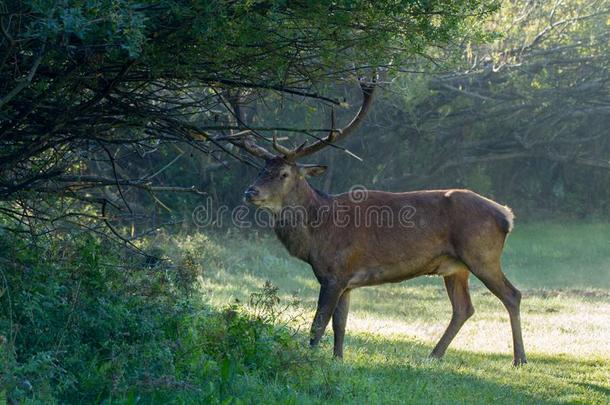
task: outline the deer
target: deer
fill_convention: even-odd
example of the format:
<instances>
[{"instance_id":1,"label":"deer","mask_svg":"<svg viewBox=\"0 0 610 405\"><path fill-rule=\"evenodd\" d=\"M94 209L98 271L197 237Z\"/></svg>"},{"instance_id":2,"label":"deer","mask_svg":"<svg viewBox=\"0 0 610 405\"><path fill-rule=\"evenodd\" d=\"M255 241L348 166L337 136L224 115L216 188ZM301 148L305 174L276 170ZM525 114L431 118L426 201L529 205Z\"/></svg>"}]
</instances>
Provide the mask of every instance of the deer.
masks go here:
<instances>
[{"instance_id":1,"label":"deer","mask_svg":"<svg viewBox=\"0 0 610 405\"><path fill-rule=\"evenodd\" d=\"M501 256L506 238L513 228L514 216L510 208L466 189L430 190L399 192L365 190L355 199L353 193L331 195L316 189L307 179L323 174L327 167L323 165L297 163L299 159L311 155L352 135L365 119L379 85L376 79L366 81L362 77L359 81L362 97L362 104L352 120L342 129L335 128L334 112L331 113L332 127L327 134L293 149L282 145L274 136L272 142L273 152L258 144L251 135L243 136L237 145L255 157L263 159L264 164L253 184L244 192L244 199L255 207L267 210L277 219L273 226L276 235L291 255L308 263L320 285L317 307L310 331L309 343L312 348L318 346L331 319L334 336L333 356L343 359L343 348L351 291L360 287L398 282L426 275L442 276L452 309L452 315L449 324L430 354L430 358L441 358L463 325L475 313L469 290L469 277L471 272L500 300L508 312L513 339L513 364L517 366L527 363L522 336L520 316L521 292L506 278L501 266ZM405 208L409 213L407 220L364 225L357 217L372 207L382 207L395 217L404 216ZM290 207L301 207L301 221L282 220ZM335 221L339 207L343 218L341 222Z\"/></svg>"}]
</instances>

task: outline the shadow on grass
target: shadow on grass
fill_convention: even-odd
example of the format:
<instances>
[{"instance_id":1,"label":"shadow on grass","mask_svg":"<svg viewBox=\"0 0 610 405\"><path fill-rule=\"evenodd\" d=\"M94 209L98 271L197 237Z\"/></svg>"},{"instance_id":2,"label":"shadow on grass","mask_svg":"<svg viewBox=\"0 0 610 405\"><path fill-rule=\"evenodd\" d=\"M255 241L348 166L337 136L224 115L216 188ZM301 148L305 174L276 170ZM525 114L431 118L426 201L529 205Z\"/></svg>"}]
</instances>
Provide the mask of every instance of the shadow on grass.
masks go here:
<instances>
[{"instance_id":1,"label":"shadow on grass","mask_svg":"<svg viewBox=\"0 0 610 405\"><path fill-rule=\"evenodd\" d=\"M322 361L318 376L295 383L293 389L305 394L307 398L320 403L381 403L385 404L412 403L495 403L504 404L608 403L609 388L604 380L602 360L580 359L564 355L548 356L530 353L528 366L516 369L511 366L512 358L509 347L505 353L490 354L455 350L450 349L443 360L433 362L427 358L432 346L408 338L347 331L346 358L343 364L329 365ZM389 311L406 310L403 321L410 322L419 319L434 322L430 317L434 314L441 319L444 328L450 314L439 315L439 307L450 313L449 303L440 279L433 279L424 285L410 281L405 283L357 290L352 309L387 315ZM210 279L210 292L222 290L218 297L246 300L250 293L259 289L265 279L280 287L280 294L288 295L295 290L304 306L313 310L317 293L317 285L309 269L300 266L261 268L261 263L253 263L248 273L232 269ZM329 326L320 355L330 360L332 350L332 333ZM485 294L485 288L474 288L475 300L482 304L476 308L487 307L480 300ZM505 314L498 301L492 310ZM306 334L299 334L297 338L305 342ZM249 268L248 261L242 265Z\"/></svg>"},{"instance_id":2,"label":"shadow on grass","mask_svg":"<svg viewBox=\"0 0 610 405\"><path fill-rule=\"evenodd\" d=\"M427 357L432 347L421 343L405 340L395 340L364 334L349 337L346 346L346 359L337 366L334 375L325 378L325 382L318 387L323 400L338 403L462 403L466 404L479 403L509 404L605 403L610 393L610 387L604 385L603 360L583 360L567 356L557 357L533 354L529 358L530 364L517 368L511 367L512 357L508 354L489 354L450 350L443 360L432 360ZM331 340L327 337L320 354L324 357L331 356Z\"/></svg>"},{"instance_id":3,"label":"shadow on grass","mask_svg":"<svg viewBox=\"0 0 610 405\"><path fill-rule=\"evenodd\" d=\"M595 391L599 393L607 398L608 402L610 402L610 389L609 387L605 387L597 384L590 383L586 383L574 382L574 384L581 386L586 389L590 389Z\"/></svg>"}]
</instances>

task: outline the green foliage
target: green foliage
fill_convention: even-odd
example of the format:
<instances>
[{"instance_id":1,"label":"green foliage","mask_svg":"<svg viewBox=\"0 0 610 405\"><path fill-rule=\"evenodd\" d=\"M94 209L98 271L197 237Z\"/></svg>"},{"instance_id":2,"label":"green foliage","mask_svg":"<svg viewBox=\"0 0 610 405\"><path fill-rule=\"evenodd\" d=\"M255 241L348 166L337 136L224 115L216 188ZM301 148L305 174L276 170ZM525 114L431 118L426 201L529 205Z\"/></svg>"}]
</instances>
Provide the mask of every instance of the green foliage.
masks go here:
<instances>
[{"instance_id":1,"label":"green foliage","mask_svg":"<svg viewBox=\"0 0 610 405\"><path fill-rule=\"evenodd\" d=\"M92 239L66 240L55 238L33 247L18 238L2 238L0 270L2 277L0 323L0 390L12 400L38 400L47 403L56 401L73 403L96 402L106 399L138 397L158 401L179 397L203 400L207 403L227 402L241 391L244 378L265 381L281 378L303 360L306 352L299 348L289 329L276 327L278 299L274 288L267 288L253 299L267 303L256 311L263 315L251 315L242 305L234 304L221 311L208 307L195 298L187 298L197 288L191 273L198 265L187 250L177 267L170 261L162 261L152 266L143 266L137 257L120 257L108 253L108 247Z\"/></svg>"},{"instance_id":2,"label":"green foliage","mask_svg":"<svg viewBox=\"0 0 610 405\"><path fill-rule=\"evenodd\" d=\"M122 265L118 258L104 253L104 247L91 239L46 241L37 246L30 246L19 240L7 238L2 241L3 260L1 268L5 281L0 329L9 341L3 348L3 381L13 399L34 394L41 399L61 398L75 402L95 400L116 392L123 392L139 380L160 378L159 371L172 368L172 359L168 350L158 350L161 346L170 344L173 332L189 312L188 306L168 283L162 271L147 271ZM32 392L25 391L22 387L26 381Z\"/></svg>"},{"instance_id":3,"label":"green foliage","mask_svg":"<svg viewBox=\"0 0 610 405\"><path fill-rule=\"evenodd\" d=\"M0 212L18 227L23 227L21 200L40 222L87 225L109 219L118 228L122 228L121 217L152 209L171 213L170 221L179 221L171 210L193 200L166 203L151 193L175 191L175 184L183 191L203 190L213 196L244 181L242 167L235 173L213 173L227 167L216 160L241 157L234 138L226 138L227 132L243 126L230 110L237 98L261 100L271 95L298 95L315 100L331 100L320 91L331 83L343 83L379 67L397 69L455 39L480 40L484 28L478 22L495 10L498 3L478 0L442 1L329 1L288 2L283 0L248 1L200 0L64 0L11 0L0 2L0 132ZM118 195L106 192L113 186Z\"/></svg>"},{"instance_id":4,"label":"green foliage","mask_svg":"<svg viewBox=\"0 0 610 405\"><path fill-rule=\"evenodd\" d=\"M42 0L6 1L5 11L20 13L25 30L8 23L8 33L15 35L14 40L27 39L33 56L43 47L45 57L42 63L45 67L35 81L41 90L50 91L48 84L72 62L79 59L81 78L75 77L68 80L87 81L85 76L97 71L98 77L104 77L109 66L126 63L129 59L139 62L133 69L143 69L155 78L170 80L191 80L201 83L230 81L263 83L290 87L289 80L319 81L330 76L340 77L353 66L372 66L392 63L398 66L417 55L429 52L430 46L451 41L455 35L473 35L481 33L466 22L482 18L498 7L494 2L472 1L442 1L416 2L322 1L299 3L272 0L247 2L162 0L158 1L105 0L55 2ZM0 72L7 81L11 76L8 66L0 65ZM15 62L27 68L31 55ZM69 104L76 100L79 93L69 94Z\"/></svg>"},{"instance_id":5,"label":"green foliage","mask_svg":"<svg viewBox=\"0 0 610 405\"><path fill-rule=\"evenodd\" d=\"M525 338L531 364L517 371L510 366L508 317L500 302L473 279L472 293L477 314L466 324L444 360L436 363L426 357L452 313L441 283L437 278L357 290L353 294L344 363L330 361L332 333L329 329L318 352L306 348L306 332L317 297L317 281L303 264L287 257L284 248L273 238L231 233L214 236L159 237L142 247L162 260L113 254L111 247L92 239L66 240L39 240L36 246L3 233L0 248L0 398L28 403L234 403L383 403L422 402L516 403L599 403L607 392L607 345L608 247L603 242L609 225L520 224L508 240L505 262L506 275L525 293L522 305ZM184 261L197 270L196 283L184 291L177 275ZM296 304L291 296L297 290L300 301ZM583 251L589 260L576 260Z\"/></svg>"},{"instance_id":6,"label":"green foliage","mask_svg":"<svg viewBox=\"0 0 610 405\"><path fill-rule=\"evenodd\" d=\"M560 2L507 3L486 22L488 29L504 33L489 44L478 45L472 44L448 51L459 58L444 72L420 75L407 74L397 77L386 93L377 98L365 129L345 145L365 160L365 164L343 158L332 163L341 167L327 184L333 184L332 191L345 191L354 183L397 191L419 189L467 187L510 205L521 219L534 220L557 218L605 218L609 209L610 193L610 137L605 136L609 123L604 104L609 95L608 8L597 2L568 1ZM427 65L420 70L432 72Z\"/></svg>"},{"instance_id":7,"label":"green foliage","mask_svg":"<svg viewBox=\"0 0 610 405\"><path fill-rule=\"evenodd\" d=\"M379 97L363 131L344 145L366 159L363 165L333 151L314 158L333 160L324 188L343 192L355 183L392 190L468 186L515 207L519 218L545 216L606 218L610 196L608 118L608 18L603 2L507 2L490 22L485 18L499 3L483 1L349 1L65 0L8 0L0 3L0 185L2 224L17 224L17 231L35 235L26 240L0 230L0 402L49 403L311 403L472 402L489 403L602 402L608 397L607 347L608 225L539 223L518 226L507 242L505 265L508 277L524 290L523 319L531 366L517 371L508 367L508 357L479 351L506 352L498 332L508 325L498 301L473 283L479 323L465 329L445 362L433 363L425 358L451 313L438 279L358 291L353 303L344 364L329 362L329 335L320 354L306 350L302 313L315 305L317 284L307 268L289 259L283 249L269 239L225 233L221 239L201 235L157 238L140 244L149 257L134 256L64 225L50 231L39 227L31 213L50 224L78 217L83 225L112 217L122 209L124 193L133 202L127 218L137 218L142 204L158 211L150 227L157 229L162 219L182 220L200 200L185 196L151 197L148 185L168 185L178 181L204 189L217 202L237 204L254 170L240 166L229 171L212 171L213 157L195 154L215 149L190 138L193 128L224 135L229 126L224 99L237 93L261 100L248 124L324 128L327 114L312 102L288 104L285 91L337 94L357 105L356 94L342 88L354 67L392 66L395 85ZM116 176L137 182L138 190L94 190L96 182L57 181L63 175L100 175L102 187L116 186ZM417 57L434 57L436 75L399 75L399 69L432 69ZM299 145L305 133L295 132L286 143ZM306 303L302 307L293 300L294 291ZM480 39L494 39L488 46L476 46ZM109 211L94 209L101 198ZM339 113L338 121L345 122L350 112ZM447 42L459 45L440 50Z\"/></svg>"}]
</instances>

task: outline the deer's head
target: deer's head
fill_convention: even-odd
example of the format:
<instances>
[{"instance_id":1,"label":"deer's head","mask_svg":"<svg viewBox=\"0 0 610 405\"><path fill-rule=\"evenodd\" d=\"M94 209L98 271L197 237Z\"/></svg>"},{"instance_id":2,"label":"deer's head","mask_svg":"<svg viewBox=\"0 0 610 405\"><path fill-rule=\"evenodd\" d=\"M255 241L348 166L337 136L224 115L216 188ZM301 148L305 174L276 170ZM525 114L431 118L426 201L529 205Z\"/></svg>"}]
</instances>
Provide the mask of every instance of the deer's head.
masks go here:
<instances>
[{"instance_id":1,"label":"deer's head","mask_svg":"<svg viewBox=\"0 0 610 405\"><path fill-rule=\"evenodd\" d=\"M367 83L361 80L360 85L363 96L363 102L357 114L346 127L335 130L334 113L331 113L331 128L327 135L310 144L304 143L296 149L290 149L278 143L275 137L272 141L274 153L255 143L251 136L245 137L236 144L252 155L264 159L265 164L254 182L245 192L245 200L257 206L277 211L294 201L294 197L300 195L309 188L306 178L313 176L318 176L324 173L326 166L321 165L301 164L296 161L301 158L310 155L349 136L360 125L367 113L372 102L376 84L375 80Z\"/></svg>"},{"instance_id":2,"label":"deer's head","mask_svg":"<svg viewBox=\"0 0 610 405\"><path fill-rule=\"evenodd\" d=\"M283 207L289 204L292 197L299 194L306 186L306 178L312 176L318 176L323 174L327 167L323 165L310 165L300 164L286 160L281 157L277 157L272 159L266 160L265 165L258 175L255 181L245 192L245 200L257 206L270 209L272 211L278 211Z\"/></svg>"}]
</instances>

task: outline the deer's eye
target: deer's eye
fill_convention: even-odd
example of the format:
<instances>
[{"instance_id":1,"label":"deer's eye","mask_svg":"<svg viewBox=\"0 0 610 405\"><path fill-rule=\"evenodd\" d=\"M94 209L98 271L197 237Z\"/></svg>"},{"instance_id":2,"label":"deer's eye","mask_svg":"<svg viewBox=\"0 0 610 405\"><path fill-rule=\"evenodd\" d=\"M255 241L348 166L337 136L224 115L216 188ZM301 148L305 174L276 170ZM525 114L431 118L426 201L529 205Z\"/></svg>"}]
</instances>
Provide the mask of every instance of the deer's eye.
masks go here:
<instances>
[{"instance_id":1,"label":"deer's eye","mask_svg":"<svg viewBox=\"0 0 610 405\"><path fill-rule=\"evenodd\" d=\"M288 173L286 172L285 172L281 174L280 177L282 179L284 179L288 177Z\"/></svg>"}]
</instances>

